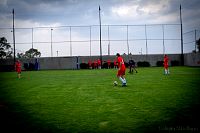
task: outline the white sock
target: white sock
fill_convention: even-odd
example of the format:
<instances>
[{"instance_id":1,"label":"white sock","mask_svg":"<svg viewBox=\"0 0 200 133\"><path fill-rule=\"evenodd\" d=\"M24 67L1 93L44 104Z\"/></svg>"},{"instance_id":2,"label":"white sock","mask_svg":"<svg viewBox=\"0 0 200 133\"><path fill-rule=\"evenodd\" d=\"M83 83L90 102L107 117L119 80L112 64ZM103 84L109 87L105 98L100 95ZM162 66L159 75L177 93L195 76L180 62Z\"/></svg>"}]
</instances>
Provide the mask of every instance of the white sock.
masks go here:
<instances>
[{"instance_id":1,"label":"white sock","mask_svg":"<svg viewBox=\"0 0 200 133\"><path fill-rule=\"evenodd\" d=\"M167 71L168 74L170 74L169 69Z\"/></svg>"},{"instance_id":2,"label":"white sock","mask_svg":"<svg viewBox=\"0 0 200 133\"><path fill-rule=\"evenodd\" d=\"M124 79L121 77L119 77L120 81L124 84L126 84L126 79L124 77Z\"/></svg>"},{"instance_id":3,"label":"white sock","mask_svg":"<svg viewBox=\"0 0 200 133\"><path fill-rule=\"evenodd\" d=\"M167 74L167 70L165 68L165 74Z\"/></svg>"},{"instance_id":4,"label":"white sock","mask_svg":"<svg viewBox=\"0 0 200 133\"><path fill-rule=\"evenodd\" d=\"M122 82L126 84L126 79L124 77L124 82Z\"/></svg>"},{"instance_id":5,"label":"white sock","mask_svg":"<svg viewBox=\"0 0 200 133\"><path fill-rule=\"evenodd\" d=\"M119 77L119 80L123 83L124 83L124 79L121 78L123 77Z\"/></svg>"}]
</instances>

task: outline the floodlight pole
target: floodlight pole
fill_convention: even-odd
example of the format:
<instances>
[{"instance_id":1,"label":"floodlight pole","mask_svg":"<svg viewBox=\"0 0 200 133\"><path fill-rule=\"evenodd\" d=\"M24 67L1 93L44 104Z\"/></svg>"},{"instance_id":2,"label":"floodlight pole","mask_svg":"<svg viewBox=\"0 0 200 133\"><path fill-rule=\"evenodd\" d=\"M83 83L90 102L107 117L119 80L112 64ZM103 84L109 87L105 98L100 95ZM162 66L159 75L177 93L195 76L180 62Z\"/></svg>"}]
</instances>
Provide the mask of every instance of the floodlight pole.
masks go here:
<instances>
[{"instance_id":1,"label":"floodlight pole","mask_svg":"<svg viewBox=\"0 0 200 133\"><path fill-rule=\"evenodd\" d=\"M33 48L33 27L32 29L32 50Z\"/></svg>"},{"instance_id":2,"label":"floodlight pole","mask_svg":"<svg viewBox=\"0 0 200 133\"><path fill-rule=\"evenodd\" d=\"M181 63L182 67L184 64L184 60L183 47L183 36L182 23L182 19L181 8L181 4L180 7L180 17L181 31Z\"/></svg>"},{"instance_id":3,"label":"floodlight pole","mask_svg":"<svg viewBox=\"0 0 200 133\"><path fill-rule=\"evenodd\" d=\"M128 35L128 25L126 26L127 28L127 49L128 55L127 53L128 57L128 61L129 59L129 48Z\"/></svg>"},{"instance_id":4,"label":"floodlight pole","mask_svg":"<svg viewBox=\"0 0 200 133\"><path fill-rule=\"evenodd\" d=\"M195 30L195 54L197 51L197 45L196 32L196 28Z\"/></svg>"},{"instance_id":5,"label":"floodlight pole","mask_svg":"<svg viewBox=\"0 0 200 133\"><path fill-rule=\"evenodd\" d=\"M146 56L148 54L148 50L147 41L147 34L146 27L146 23L145 25L145 34L146 46Z\"/></svg>"},{"instance_id":6,"label":"floodlight pole","mask_svg":"<svg viewBox=\"0 0 200 133\"><path fill-rule=\"evenodd\" d=\"M163 38L163 56L165 53L165 46L164 41L165 43L164 36L164 25L162 25Z\"/></svg>"},{"instance_id":7,"label":"floodlight pole","mask_svg":"<svg viewBox=\"0 0 200 133\"><path fill-rule=\"evenodd\" d=\"M91 56L91 25L90 27L90 58Z\"/></svg>"},{"instance_id":8,"label":"floodlight pole","mask_svg":"<svg viewBox=\"0 0 200 133\"><path fill-rule=\"evenodd\" d=\"M101 10L99 5L99 17L100 29L100 55L101 67L102 65L102 52L101 39L101 19L100 10Z\"/></svg>"},{"instance_id":9,"label":"floodlight pole","mask_svg":"<svg viewBox=\"0 0 200 133\"><path fill-rule=\"evenodd\" d=\"M71 25L70 27L70 56L72 56L72 47L71 34Z\"/></svg>"},{"instance_id":10,"label":"floodlight pole","mask_svg":"<svg viewBox=\"0 0 200 133\"><path fill-rule=\"evenodd\" d=\"M15 34L14 21L14 8L12 12L13 16L13 39L14 51L14 66L16 61L15 52Z\"/></svg>"},{"instance_id":11,"label":"floodlight pole","mask_svg":"<svg viewBox=\"0 0 200 133\"><path fill-rule=\"evenodd\" d=\"M51 27L51 57L53 57L53 53L52 40L52 33L53 29Z\"/></svg>"},{"instance_id":12,"label":"floodlight pole","mask_svg":"<svg viewBox=\"0 0 200 133\"><path fill-rule=\"evenodd\" d=\"M110 57L110 39L109 28L109 24L108 26L108 54Z\"/></svg>"}]
</instances>

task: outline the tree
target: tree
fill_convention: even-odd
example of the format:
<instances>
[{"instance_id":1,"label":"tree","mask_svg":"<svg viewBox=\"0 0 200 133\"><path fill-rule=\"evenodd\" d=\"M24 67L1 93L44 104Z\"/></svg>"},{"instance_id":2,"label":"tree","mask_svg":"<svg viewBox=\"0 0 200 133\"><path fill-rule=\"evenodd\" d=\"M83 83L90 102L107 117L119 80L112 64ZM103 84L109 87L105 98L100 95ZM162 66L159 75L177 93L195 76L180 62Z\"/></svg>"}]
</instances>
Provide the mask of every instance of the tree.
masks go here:
<instances>
[{"instance_id":1,"label":"tree","mask_svg":"<svg viewBox=\"0 0 200 133\"><path fill-rule=\"evenodd\" d=\"M198 50L199 53L200 51L200 37L197 41L196 39L196 43Z\"/></svg>"},{"instance_id":2,"label":"tree","mask_svg":"<svg viewBox=\"0 0 200 133\"><path fill-rule=\"evenodd\" d=\"M29 58L40 57L41 55L41 53L36 49L33 48L29 49L29 50L24 53L26 54L22 53L17 53L17 57L20 58Z\"/></svg>"},{"instance_id":3,"label":"tree","mask_svg":"<svg viewBox=\"0 0 200 133\"><path fill-rule=\"evenodd\" d=\"M11 58L12 56L12 52L11 45L8 43L6 38L5 37L1 37L0 40L0 56L1 60L3 58Z\"/></svg>"},{"instance_id":4,"label":"tree","mask_svg":"<svg viewBox=\"0 0 200 133\"><path fill-rule=\"evenodd\" d=\"M23 53L17 53L17 58L25 58L25 54Z\"/></svg>"}]
</instances>

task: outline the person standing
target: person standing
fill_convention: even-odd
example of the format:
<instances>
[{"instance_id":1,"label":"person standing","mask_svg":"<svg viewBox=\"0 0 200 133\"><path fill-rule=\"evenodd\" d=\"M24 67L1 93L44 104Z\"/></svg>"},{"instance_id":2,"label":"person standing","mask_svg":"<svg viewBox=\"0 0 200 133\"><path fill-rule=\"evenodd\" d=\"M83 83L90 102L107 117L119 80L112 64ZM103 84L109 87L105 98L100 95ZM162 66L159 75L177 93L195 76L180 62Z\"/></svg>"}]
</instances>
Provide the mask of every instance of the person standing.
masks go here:
<instances>
[{"instance_id":1,"label":"person standing","mask_svg":"<svg viewBox=\"0 0 200 133\"><path fill-rule=\"evenodd\" d=\"M19 80L21 77L21 64L19 60L17 60L15 64L15 69L17 73Z\"/></svg>"},{"instance_id":2,"label":"person standing","mask_svg":"<svg viewBox=\"0 0 200 133\"><path fill-rule=\"evenodd\" d=\"M97 61L95 59L93 63L94 65L94 69L97 69L98 65L97 66Z\"/></svg>"},{"instance_id":3,"label":"person standing","mask_svg":"<svg viewBox=\"0 0 200 133\"><path fill-rule=\"evenodd\" d=\"M164 58L164 64L163 62L164 68L164 74L167 75L169 74L169 70L168 66L169 68L168 63L169 59L167 55L165 55Z\"/></svg>"},{"instance_id":4,"label":"person standing","mask_svg":"<svg viewBox=\"0 0 200 133\"><path fill-rule=\"evenodd\" d=\"M125 67L124 58L123 60L122 55L121 57L119 53L116 54L118 65L118 70L117 75L118 79L122 82L122 87L127 86L127 83L125 77L126 65Z\"/></svg>"},{"instance_id":5,"label":"person standing","mask_svg":"<svg viewBox=\"0 0 200 133\"><path fill-rule=\"evenodd\" d=\"M89 70L90 69L92 69L92 62L89 58L88 63Z\"/></svg>"},{"instance_id":6,"label":"person standing","mask_svg":"<svg viewBox=\"0 0 200 133\"><path fill-rule=\"evenodd\" d=\"M114 61L114 69L117 69L117 65L118 65L116 58Z\"/></svg>"},{"instance_id":7,"label":"person standing","mask_svg":"<svg viewBox=\"0 0 200 133\"><path fill-rule=\"evenodd\" d=\"M97 61L98 69L101 69L101 60L99 58Z\"/></svg>"},{"instance_id":8,"label":"person standing","mask_svg":"<svg viewBox=\"0 0 200 133\"><path fill-rule=\"evenodd\" d=\"M108 69L112 68L111 67L111 62L109 58L107 61Z\"/></svg>"}]
</instances>

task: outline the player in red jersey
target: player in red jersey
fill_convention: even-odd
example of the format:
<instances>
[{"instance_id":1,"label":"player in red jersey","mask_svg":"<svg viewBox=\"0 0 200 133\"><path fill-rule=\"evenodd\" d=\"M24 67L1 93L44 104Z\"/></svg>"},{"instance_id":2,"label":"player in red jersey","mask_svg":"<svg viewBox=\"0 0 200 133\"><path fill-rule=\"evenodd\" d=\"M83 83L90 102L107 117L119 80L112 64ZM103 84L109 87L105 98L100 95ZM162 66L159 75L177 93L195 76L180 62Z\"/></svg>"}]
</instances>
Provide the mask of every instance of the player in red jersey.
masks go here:
<instances>
[{"instance_id":1,"label":"player in red jersey","mask_svg":"<svg viewBox=\"0 0 200 133\"><path fill-rule=\"evenodd\" d=\"M15 64L15 69L18 75L18 78L21 78L21 64L19 60L17 60Z\"/></svg>"},{"instance_id":2,"label":"player in red jersey","mask_svg":"<svg viewBox=\"0 0 200 133\"><path fill-rule=\"evenodd\" d=\"M97 70L97 61L95 59L93 63L94 65L93 64L95 70L96 68Z\"/></svg>"},{"instance_id":3,"label":"player in red jersey","mask_svg":"<svg viewBox=\"0 0 200 133\"><path fill-rule=\"evenodd\" d=\"M116 58L114 61L114 69L117 69L117 64L118 66Z\"/></svg>"},{"instance_id":4,"label":"player in red jersey","mask_svg":"<svg viewBox=\"0 0 200 133\"><path fill-rule=\"evenodd\" d=\"M125 73L126 69L125 64L123 59L118 52L116 55L117 56L118 68L117 76L122 83L122 87L127 85L125 77Z\"/></svg>"},{"instance_id":5,"label":"player in red jersey","mask_svg":"<svg viewBox=\"0 0 200 133\"><path fill-rule=\"evenodd\" d=\"M164 64L163 62L164 67L164 71L165 75L169 74L169 72L168 63L169 59L167 55L165 55L164 58Z\"/></svg>"},{"instance_id":6,"label":"player in red jersey","mask_svg":"<svg viewBox=\"0 0 200 133\"><path fill-rule=\"evenodd\" d=\"M90 69L92 69L92 62L89 58L88 63L89 70Z\"/></svg>"},{"instance_id":7,"label":"player in red jersey","mask_svg":"<svg viewBox=\"0 0 200 133\"><path fill-rule=\"evenodd\" d=\"M101 69L101 60L99 59L97 60L98 68L99 69Z\"/></svg>"},{"instance_id":8,"label":"player in red jersey","mask_svg":"<svg viewBox=\"0 0 200 133\"><path fill-rule=\"evenodd\" d=\"M111 63L110 59L107 60L108 68L109 70L111 67Z\"/></svg>"}]
</instances>

